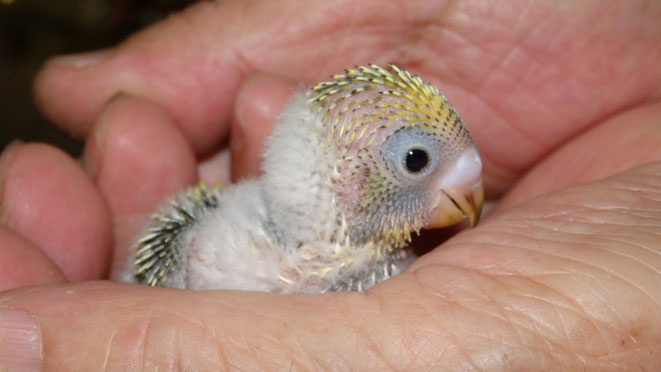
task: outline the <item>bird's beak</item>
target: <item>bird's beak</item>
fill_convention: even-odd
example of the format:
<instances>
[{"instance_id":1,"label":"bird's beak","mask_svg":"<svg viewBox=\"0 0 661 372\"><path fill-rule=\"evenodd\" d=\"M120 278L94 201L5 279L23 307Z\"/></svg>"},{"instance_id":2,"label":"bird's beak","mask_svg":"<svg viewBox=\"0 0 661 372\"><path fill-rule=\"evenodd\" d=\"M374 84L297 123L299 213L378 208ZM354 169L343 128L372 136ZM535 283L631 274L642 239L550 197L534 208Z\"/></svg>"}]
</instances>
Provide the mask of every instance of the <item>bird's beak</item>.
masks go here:
<instances>
[{"instance_id":1,"label":"bird's beak","mask_svg":"<svg viewBox=\"0 0 661 372\"><path fill-rule=\"evenodd\" d=\"M424 228L429 229L452 226L467 219L472 227L476 224L480 215L484 198L484 194L481 174L483 169L480 158L475 148L466 151L459 157L454 165L442 177L438 186L440 192L438 203L433 209L425 224Z\"/></svg>"},{"instance_id":2,"label":"bird's beak","mask_svg":"<svg viewBox=\"0 0 661 372\"><path fill-rule=\"evenodd\" d=\"M471 186L464 188L457 188L442 190L445 196L433 211L425 227L429 229L452 226L462 221L467 218L471 226L475 226L479 218L481 211L484 197L482 183L479 182Z\"/></svg>"}]
</instances>

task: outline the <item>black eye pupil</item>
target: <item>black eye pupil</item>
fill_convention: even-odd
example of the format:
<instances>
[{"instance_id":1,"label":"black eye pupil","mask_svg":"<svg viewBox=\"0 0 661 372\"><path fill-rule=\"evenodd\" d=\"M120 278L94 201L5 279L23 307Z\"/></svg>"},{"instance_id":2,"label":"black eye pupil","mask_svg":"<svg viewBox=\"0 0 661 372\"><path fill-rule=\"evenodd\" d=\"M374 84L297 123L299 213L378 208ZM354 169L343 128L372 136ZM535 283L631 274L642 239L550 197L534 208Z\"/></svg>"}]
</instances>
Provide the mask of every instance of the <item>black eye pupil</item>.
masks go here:
<instances>
[{"instance_id":1,"label":"black eye pupil","mask_svg":"<svg viewBox=\"0 0 661 372\"><path fill-rule=\"evenodd\" d=\"M417 173L424 169L428 165L429 161L429 156L426 151L419 149L410 149L407 153L405 163L408 170L413 173Z\"/></svg>"}]
</instances>

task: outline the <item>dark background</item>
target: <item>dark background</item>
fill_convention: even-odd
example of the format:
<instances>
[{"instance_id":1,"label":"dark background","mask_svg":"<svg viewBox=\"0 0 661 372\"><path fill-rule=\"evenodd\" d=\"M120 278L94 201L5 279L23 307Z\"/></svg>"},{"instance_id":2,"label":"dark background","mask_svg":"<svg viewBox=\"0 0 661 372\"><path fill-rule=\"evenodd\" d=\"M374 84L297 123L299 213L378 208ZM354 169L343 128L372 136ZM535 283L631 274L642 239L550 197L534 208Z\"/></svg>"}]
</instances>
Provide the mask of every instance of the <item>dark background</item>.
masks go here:
<instances>
[{"instance_id":1,"label":"dark background","mask_svg":"<svg viewBox=\"0 0 661 372\"><path fill-rule=\"evenodd\" d=\"M31 92L32 79L46 59L55 55L79 52L112 46L130 34L190 4L193 0L0 0L0 151L14 139L52 143L74 155L80 154L83 145L49 124L37 111L32 101Z\"/></svg>"}]
</instances>

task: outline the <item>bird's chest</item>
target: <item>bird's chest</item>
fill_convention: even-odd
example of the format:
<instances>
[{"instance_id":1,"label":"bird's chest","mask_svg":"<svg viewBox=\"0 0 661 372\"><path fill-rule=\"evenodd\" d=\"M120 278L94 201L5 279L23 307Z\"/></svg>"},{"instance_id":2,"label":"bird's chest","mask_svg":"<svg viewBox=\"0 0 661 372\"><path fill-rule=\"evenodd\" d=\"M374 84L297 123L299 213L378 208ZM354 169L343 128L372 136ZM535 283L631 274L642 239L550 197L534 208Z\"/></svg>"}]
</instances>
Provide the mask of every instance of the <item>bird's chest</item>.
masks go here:
<instances>
[{"instance_id":1,"label":"bird's chest","mask_svg":"<svg viewBox=\"0 0 661 372\"><path fill-rule=\"evenodd\" d=\"M403 251L396 255L383 255L381 249L372 243L359 246L343 246L337 243L312 242L301 246L286 260L282 262L280 280L283 292L329 292L345 290L362 291L403 271L411 261Z\"/></svg>"}]
</instances>

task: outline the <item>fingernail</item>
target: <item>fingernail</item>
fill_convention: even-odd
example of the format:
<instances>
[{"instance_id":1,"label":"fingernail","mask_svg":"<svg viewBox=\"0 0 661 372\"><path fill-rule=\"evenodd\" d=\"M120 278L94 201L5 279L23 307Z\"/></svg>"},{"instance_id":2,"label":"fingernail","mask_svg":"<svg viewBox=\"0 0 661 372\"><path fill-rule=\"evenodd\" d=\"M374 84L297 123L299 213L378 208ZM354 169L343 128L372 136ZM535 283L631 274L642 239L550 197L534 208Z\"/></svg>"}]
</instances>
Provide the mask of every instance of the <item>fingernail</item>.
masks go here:
<instances>
[{"instance_id":1,"label":"fingernail","mask_svg":"<svg viewBox=\"0 0 661 372\"><path fill-rule=\"evenodd\" d=\"M234 114L236 122L240 127L241 129L245 129L246 122L244 117L246 113L244 112L247 105L242 102L244 101L251 101L250 90L246 91L246 87L250 87L251 83L256 79L258 79L261 75L260 73L250 72L245 78L237 93L235 104Z\"/></svg>"},{"instance_id":2,"label":"fingernail","mask_svg":"<svg viewBox=\"0 0 661 372\"><path fill-rule=\"evenodd\" d=\"M233 154L237 154L241 153L242 149L244 148L245 142L245 138L244 127L239 123L240 119L236 118L235 120L238 125L232 126L232 131L230 135L230 149Z\"/></svg>"},{"instance_id":3,"label":"fingernail","mask_svg":"<svg viewBox=\"0 0 661 372\"><path fill-rule=\"evenodd\" d=\"M245 110L254 108L243 101L250 101L252 97L249 96L250 90L246 91L246 87L249 87L254 80L260 78L263 74L252 72L247 75L238 91L233 112L233 120L230 135L230 148L233 159L236 159L242 152L245 147L247 120L245 116L251 114ZM233 163L233 170L237 164Z\"/></svg>"},{"instance_id":4,"label":"fingernail","mask_svg":"<svg viewBox=\"0 0 661 372\"><path fill-rule=\"evenodd\" d=\"M101 111L95 122L93 129L90 133L90 136L86 142L86 147L84 153L82 165L85 170L90 177L95 180L98 174L100 164L103 158L104 146L105 128L108 121L108 113L116 102L124 97L124 95L120 93L109 100Z\"/></svg>"},{"instance_id":5,"label":"fingernail","mask_svg":"<svg viewBox=\"0 0 661 372\"><path fill-rule=\"evenodd\" d=\"M0 310L0 371L39 371L42 363L42 348L40 328L39 322L37 318L23 311L11 310Z\"/></svg>"},{"instance_id":6,"label":"fingernail","mask_svg":"<svg viewBox=\"0 0 661 372\"><path fill-rule=\"evenodd\" d=\"M24 143L23 141L17 139L12 141L11 141L0 154L0 168L1 168L4 162L14 153L17 148L21 147Z\"/></svg>"},{"instance_id":7,"label":"fingernail","mask_svg":"<svg viewBox=\"0 0 661 372\"><path fill-rule=\"evenodd\" d=\"M113 50L112 48L101 50L76 54L54 57L49 63L64 64L78 69L92 66L97 64L103 61L110 55Z\"/></svg>"},{"instance_id":8,"label":"fingernail","mask_svg":"<svg viewBox=\"0 0 661 372\"><path fill-rule=\"evenodd\" d=\"M245 147L245 133L246 129L245 110L246 105L241 103L245 99L246 99L242 93L243 89L240 89L237 95L234 109L230 135L230 143L229 141L231 164L231 176L232 180L237 180L241 166L238 161L241 157L241 155ZM253 74L251 74L246 77L246 81L252 79ZM245 86L245 81L243 86Z\"/></svg>"},{"instance_id":9,"label":"fingernail","mask_svg":"<svg viewBox=\"0 0 661 372\"><path fill-rule=\"evenodd\" d=\"M92 131L90 133L86 143L81 163L83 168L92 180L96 180L99 168L103 155L103 135L106 118L106 106L98 117Z\"/></svg>"},{"instance_id":10,"label":"fingernail","mask_svg":"<svg viewBox=\"0 0 661 372\"><path fill-rule=\"evenodd\" d=\"M0 155L0 223L2 223L4 219L3 216L4 215L3 210L3 183L4 175L6 171L5 166L11 157L24 143L19 140L15 140L10 143L5 148Z\"/></svg>"},{"instance_id":11,"label":"fingernail","mask_svg":"<svg viewBox=\"0 0 661 372\"><path fill-rule=\"evenodd\" d=\"M0 155L0 169L1 169L3 165L10 157L16 150L24 144L24 142L20 140L17 139L10 142L5 148Z\"/></svg>"},{"instance_id":12,"label":"fingernail","mask_svg":"<svg viewBox=\"0 0 661 372\"><path fill-rule=\"evenodd\" d=\"M231 128L229 143L230 157L230 181L238 181L241 177L241 171L243 167L241 163L242 155L245 148L245 125L243 119L243 115L241 115L240 110L235 110L233 121Z\"/></svg>"}]
</instances>

